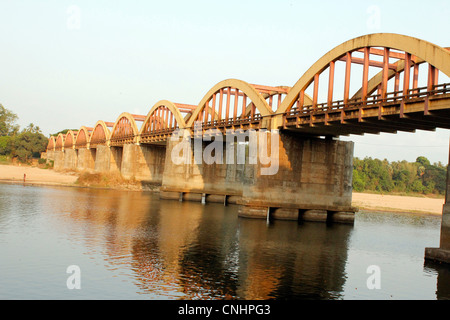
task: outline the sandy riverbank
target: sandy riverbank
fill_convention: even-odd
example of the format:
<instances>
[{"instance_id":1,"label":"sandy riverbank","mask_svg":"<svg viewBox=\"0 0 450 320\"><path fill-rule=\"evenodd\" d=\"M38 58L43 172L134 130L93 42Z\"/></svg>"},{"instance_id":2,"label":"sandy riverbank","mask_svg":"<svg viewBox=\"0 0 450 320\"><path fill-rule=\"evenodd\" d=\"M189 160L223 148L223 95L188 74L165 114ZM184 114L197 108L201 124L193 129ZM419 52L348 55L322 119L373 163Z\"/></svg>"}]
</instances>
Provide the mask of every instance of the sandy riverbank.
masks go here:
<instances>
[{"instance_id":1,"label":"sandy riverbank","mask_svg":"<svg viewBox=\"0 0 450 320\"><path fill-rule=\"evenodd\" d=\"M444 199L421 197L400 196L360 193L353 193L353 206L358 207L362 210L369 210L395 212L400 212L435 215L442 215L442 206L444 203ZM49 169L42 169L25 166L0 165L0 182L4 182L23 183L25 173L27 184L45 185L58 185L73 186L78 179L78 175L71 172L67 173L59 172Z\"/></svg>"},{"instance_id":2,"label":"sandy riverbank","mask_svg":"<svg viewBox=\"0 0 450 320\"><path fill-rule=\"evenodd\" d=\"M24 181L24 174L25 176L25 182L28 184L51 185L73 185L76 181L78 179L78 175L71 173L60 173L50 169L42 169L34 167L27 166L5 165L0 165L0 181L6 182L23 183Z\"/></svg>"},{"instance_id":3,"label":"sandy riverbank","mask_svg":"<svg viewBox=\"0 0 450 320\"><path fill-rule=\"evenodd\" d=\"M399 212L423 214L434 215L442 215L442 208L444 203L444 199L433 198L390 195L371 194L363 193L352 193L352 202L353 206L358 207L362 210L394 212Z\"/></svg>"}]
</instances>

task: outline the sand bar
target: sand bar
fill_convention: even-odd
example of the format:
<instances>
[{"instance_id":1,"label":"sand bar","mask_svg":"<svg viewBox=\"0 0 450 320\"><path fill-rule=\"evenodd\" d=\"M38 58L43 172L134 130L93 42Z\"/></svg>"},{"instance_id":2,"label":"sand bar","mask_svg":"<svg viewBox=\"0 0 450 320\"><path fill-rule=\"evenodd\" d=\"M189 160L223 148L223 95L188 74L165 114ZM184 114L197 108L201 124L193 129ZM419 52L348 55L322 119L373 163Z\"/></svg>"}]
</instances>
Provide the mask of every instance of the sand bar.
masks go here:
<instances>
[{"instance_id":1,"label":"sand bar","mask_svg":"<svg viewBox=\"0 0 450 320\"><path fill-rule=\"evenodd\" d=\"M5 165L0 165L0 181L7 182L24 183L24 174L25 176L25 182L28 184L53 185L71 185L75 183L78 177L76 174L70 173L62 173L56 172L51 169L42 169L34 167L27 166Z\"/></svg>"},{"instance_id":2,"label":"sand bar","mask_svg":"<svg viewBox=\"0 0 450 320\"><path fill-rule=\"evenodd\" d=\"M442 215L442 211L444 202L444 199L423 197L402 196L360 193L353 193L352 198L352 205L358 207L362 210L372 210L394 212L416 213L434 215Z\"/></svg>"}]
</instances>

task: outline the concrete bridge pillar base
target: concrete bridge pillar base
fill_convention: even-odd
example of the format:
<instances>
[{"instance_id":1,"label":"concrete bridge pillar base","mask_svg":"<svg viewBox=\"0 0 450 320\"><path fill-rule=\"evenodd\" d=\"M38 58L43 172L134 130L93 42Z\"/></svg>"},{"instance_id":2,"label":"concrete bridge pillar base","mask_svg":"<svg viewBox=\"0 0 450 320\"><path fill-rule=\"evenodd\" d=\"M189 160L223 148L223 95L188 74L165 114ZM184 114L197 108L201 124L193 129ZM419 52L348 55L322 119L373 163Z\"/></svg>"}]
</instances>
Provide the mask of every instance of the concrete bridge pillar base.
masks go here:
<instances>
[{"instance_id":1,"label":"concrete bridge pillar base","mask_svg":"<svg viewBox=\"0 0 450 320\"><path fill-rule=\"evenodd\" d=\"M336 212L324 210L305 210L289 208L274 208L266 207L244 206L240 206L238 216L245 218L279 220L301 221L316 222L327 222L338 223L353 224L354 222L355 212Z\"/></svg>"},{"instance_id":2,"label":"concrete bridge pillar base","mask_svg":"<svg viewBox=\"0 0 450 320\"><path fill-rule=\"evenodd\" d=\"M450 263L450 203L446 203L443 207L443 212L441 225L440 246L439 248L425 248L425 260L431 260L439 262ZM449 184L447 181L447 188L449 188Z\"/></svg>"}]
</instances>

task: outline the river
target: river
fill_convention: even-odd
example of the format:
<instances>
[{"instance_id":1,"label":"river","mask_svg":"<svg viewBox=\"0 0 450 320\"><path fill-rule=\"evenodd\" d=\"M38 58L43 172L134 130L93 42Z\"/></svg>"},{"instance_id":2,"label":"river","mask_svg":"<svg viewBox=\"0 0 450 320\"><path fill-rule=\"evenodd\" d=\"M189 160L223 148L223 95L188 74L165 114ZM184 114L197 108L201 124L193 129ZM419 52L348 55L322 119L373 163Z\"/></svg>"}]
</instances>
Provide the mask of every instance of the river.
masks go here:
<instances>
[{"instance_id":1,"label":"river","mask_svg":"<svg viewBox=\"0 0 450 320\"><path fill-rule=\"evenodd\" d=\"M360 212L356 214L354 225L316 223L310 222L275 221L269 224L264 220L239 218L237 205L206 204L159 199L158 194L152 193L61 187L44 187L0 184L0 299L202 299L279 299L372 300L431 300L450 299L450 269L446 266L424 263L424 248L439 246L440 217L388 213Z\"/></svg>"}]
</instances>

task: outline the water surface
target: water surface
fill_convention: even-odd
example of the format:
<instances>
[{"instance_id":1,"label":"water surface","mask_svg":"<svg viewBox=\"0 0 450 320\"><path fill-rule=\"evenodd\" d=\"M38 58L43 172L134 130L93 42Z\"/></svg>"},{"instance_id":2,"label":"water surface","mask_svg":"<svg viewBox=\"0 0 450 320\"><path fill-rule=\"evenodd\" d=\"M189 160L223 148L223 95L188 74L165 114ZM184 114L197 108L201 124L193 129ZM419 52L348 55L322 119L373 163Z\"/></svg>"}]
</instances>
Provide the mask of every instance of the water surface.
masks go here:
<instances>
[{"instance_id":1,"label":"water surface","mask_svg":"<svg viewBox=\"0 0 450 320\"><path fill-rule=\"evenodd\" d=\"M238 218L238 206L160 200L157 194L76 188L42 187L0 184L0 299L288 299L381 299L420 299L433 300L450 298L450 271L448 267L434 264L424 264L424 248L439 247L440 217L366 212L357 213L354 225L276 221L269 225L263 220ZM68 267L73 265L80 267L81 289L69 290L66 283L71 274L66 272ZM380 289L368 289L367 280L373 273L367 273L368 266L378 265Z\"/></svg>"}]
</instances>

